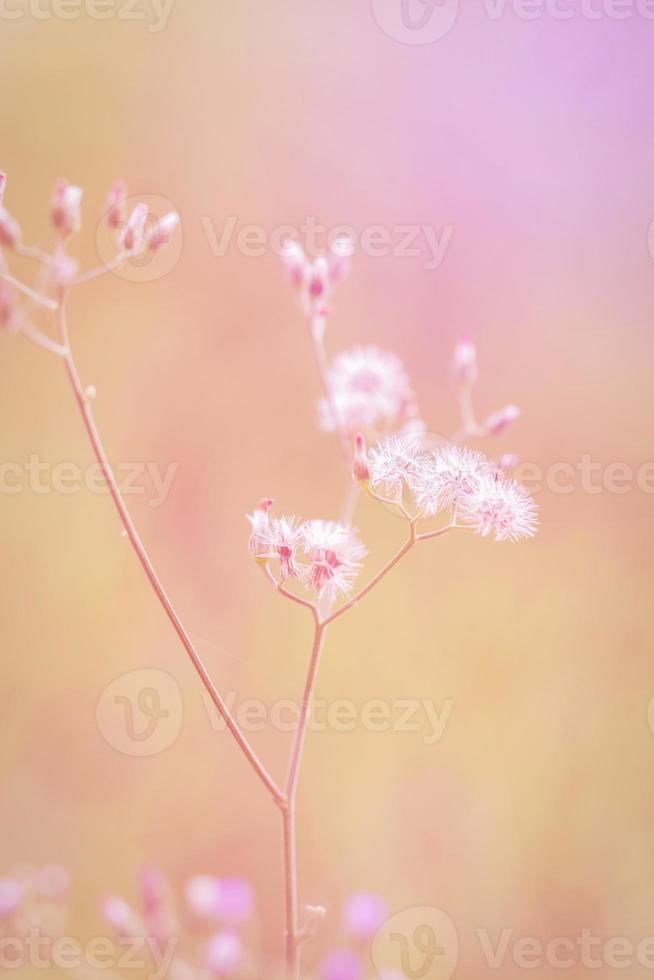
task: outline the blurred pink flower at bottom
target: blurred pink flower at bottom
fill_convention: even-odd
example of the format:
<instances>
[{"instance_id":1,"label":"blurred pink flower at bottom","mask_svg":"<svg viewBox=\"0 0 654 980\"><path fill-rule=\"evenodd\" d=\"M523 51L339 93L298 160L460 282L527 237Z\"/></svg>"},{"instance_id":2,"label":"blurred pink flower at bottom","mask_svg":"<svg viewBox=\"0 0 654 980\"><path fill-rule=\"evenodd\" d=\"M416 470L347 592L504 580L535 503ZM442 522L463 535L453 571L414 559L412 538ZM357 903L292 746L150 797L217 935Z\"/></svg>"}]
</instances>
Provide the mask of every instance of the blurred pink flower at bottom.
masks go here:
<instances>
[{"instance_id":1,"label":"blurred pink flower at bottom","mask_svg":"<svg viewBox=\"0 0 654 980\"><path fill-rule=\"evenodd\" d=\"M323 959L320 969L322 980L361 980L363 973L363 965L361 959L354 953L348 950L340 949L342 950L336 950Z\"/></svg>"},{"instance_id":2,"label":"blurred pink flower at bottom","mask_svg":"<svg viewBox=\"0 0 654 980\"><path fill-rule=\"evenodd\" d=\"M242 945L239 937L236 933L219 932L208 941L205 956L205 962L208 969L213 973L219 976L228 976L234 973L240 966L242 957Z\"/></svg>"},{"instance_id":3,"label":"blurred pink flower at bottom","mask_svg":"<svg viewBox=\"0 0 654 980\"><path fill-rule=\"evenodd\" d=\"M8 916L20 905L22 894L20 886L18 882L11 878L0 878L0 917Z\"/></svg>"}]
</instances>

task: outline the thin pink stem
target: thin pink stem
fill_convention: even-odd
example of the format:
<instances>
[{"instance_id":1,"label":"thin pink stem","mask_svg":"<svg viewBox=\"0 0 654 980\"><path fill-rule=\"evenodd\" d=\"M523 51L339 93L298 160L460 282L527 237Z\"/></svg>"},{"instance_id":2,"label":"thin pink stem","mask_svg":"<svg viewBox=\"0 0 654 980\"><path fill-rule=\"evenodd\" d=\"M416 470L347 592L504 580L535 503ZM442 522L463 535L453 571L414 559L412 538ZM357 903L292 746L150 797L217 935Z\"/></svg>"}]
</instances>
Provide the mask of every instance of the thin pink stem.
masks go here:
<instances>
[{"instance_id":1,"label":"thin pink stem","mask_svg":"<svg viewBox=\"0 0 654 980\"><path fill-rule=\"evenodd\" d=\"M336 405L329 377L329 367L324 346L324 318L319 315L311 315L310 320L310 326L315 356L320 380L327 406L337 434L339 438L346 465L351 468L353 451L350 438L344 428L341 426L337 412Z\"/></svg>"},{"instance_id":2,"label":"thin pink stem","mask_svg":"<svg viewBox=\"0 0 654 980\"><path fill-rule=\"evenodd\" d=\"M77 276L71 281L70 285L75 286L83 284L87 282L95 280L101 277L119 267L125 259L127 257L125 253L118 253L114 258L104 265L90 270Z\"/></svg>"},{"instance_id":3,"label":"thin pink stem","mask_svg":"<svg viewBox=\"0 0 654 980\"><path fill-rule=\"evenodd\" d=\"M309 717L326 629L326 625L316 622L311 654L303 692L297 729L292 749L286 787L287 807L283 810L286 913L286 963L288 980L297 980L299 976L299 944L301 940L298 924L297 847L296 834L296 803L298 782Z\"/></svg>"},{"instance_id":4,"label":"thin pink stem","mask_svg":"<svg viewBox=\"0 0 654 980\"><path fill-rule=\"evenodd\" d=\"M53 310L57 309L57 303L53 300L43 296L33 289L16 278L8 272L4 271L0 271L0 277L9 283L32 300L37 304L48 309Z\"/></svg>"},{"instance_id":5,"label":"thin pink stem","mask_svg":"<svg viewBox=\"0 0 654 980\"><path fill-rule=\"evenodd\" d=\"M233 717L214 684L202 660L163 586L148 554L137 532L114 477L70 348L65 313L66 292L62 289L57 319L60 341L65 351L63 357L67 372L89 439L110 491L111 496L125 531L153 589L181 642L190 660L201 679L212 701L244 755L277 804L285 805L285 797L252 748Z\"/></svg>"}]
</instances>

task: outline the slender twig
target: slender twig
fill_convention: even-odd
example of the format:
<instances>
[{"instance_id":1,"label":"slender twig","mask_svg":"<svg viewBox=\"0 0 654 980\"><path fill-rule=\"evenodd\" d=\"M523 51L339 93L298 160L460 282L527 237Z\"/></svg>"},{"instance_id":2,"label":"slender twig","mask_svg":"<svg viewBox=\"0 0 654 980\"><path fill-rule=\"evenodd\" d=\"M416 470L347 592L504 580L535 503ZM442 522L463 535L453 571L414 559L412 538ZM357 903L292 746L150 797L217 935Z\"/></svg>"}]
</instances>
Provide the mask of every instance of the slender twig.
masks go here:
<instances>
[{"instance_id":1,"label":"slender twig","mask_svg":"<svg viewBox=\"0 0 654 980\"><path fill-rule=\"evenodd\" d=\"M286 957L287 975L290 980L299 980L299 946L301 938L298 926L297 844L296 837L296 808L297 790L308 721L317 677L321 653L326 631L326 624L316 622L310 658L304 686L297 728L291 754L286 787L287 804L283 811L286 922Z\"/></svg>"},{"instance_id":2,"label":"slender twig","mask_svg":"<svg viewBox=\"0 0 654 980\"><path fill-rule=\"evenodd\" d=\"M6 271L0 271L0 277L12 285L39 305L48 309L53 310L57 310L57 302L51 299L43 296L22 282Z\"/></svg>"},{"instance_id":3,"label":"slender twig","mask_svg":"<svg viewBox=\"0 0 654 980\"><path fill-rule=\"evenodd\" d=\"M97 279L118 268L127 257L127 253L120 252L111 260L105 264L90 270L77 276L71 281L70 285L75 286L83 284Z\"/></svg>"},{"instance_id":4,"label":"slender twig","mask_svg":"<svg viewBox=\"0 0 654 980\"><path fill-rule=\"evenodd\" d=\"M62 345L57 343L45 334L27 319L25 319L21 322L19 331L32 342L52 353L63 357L66 353L66 348Z\"/></svg>"},{"instance_id":5,"label":"slender twig","mask_svg":"<svg viewBox=\"0 0 654 980\"><path fill-rule=\"evenodd\" d=\"M236 722L213 682L202 660L163 586L135 527L117 484L96 425L90 405L79 375L69 343L65 311L66 292L62 289L57 318L60 342L65 351L63 357L69 379L89 438L124 529L153 589L212 700L230 732L248 761L277 804L285 805L285 796L260 760Z\"/></svg>"}]
</instances>

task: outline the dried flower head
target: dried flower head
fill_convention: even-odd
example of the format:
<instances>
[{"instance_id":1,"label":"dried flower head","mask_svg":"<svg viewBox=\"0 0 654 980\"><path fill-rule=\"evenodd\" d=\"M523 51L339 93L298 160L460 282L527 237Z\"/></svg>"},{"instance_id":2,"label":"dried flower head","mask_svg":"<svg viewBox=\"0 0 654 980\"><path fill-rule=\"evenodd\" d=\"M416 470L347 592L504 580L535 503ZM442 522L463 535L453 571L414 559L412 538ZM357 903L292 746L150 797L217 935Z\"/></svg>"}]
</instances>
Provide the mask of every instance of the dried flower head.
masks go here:
<instances>
[{"instance_id":1,"label":"dried flower head","mask_svg":"<svg viewBox=\"0 0 654 980\"><path fill-rule=\"evenodd\" d=\"M285 582L290 578L302 578L304 571L298 560L298 549L302 546L303 536L303 531L295 517L276 517L271 519L263 529L261 536L266 550L263 556L270 560L274 559L278 561L281 581Z\"/></svg>"},{"instance_id":2,"label":"dried flower head","mask_svg":"<svg viewBox=\"0 0 654 980\"><path fill-rule=\"evenodd\" d=\"M372 488L380 488L393 500L400 501L405 488L414 493L430 472L432 460L429 455L422 447L419 439L403 436L395 436L386 439L370 450L369 455Z\"/></svg>"},{"instance_id":3,"label":"dried flower head","mask_svg":"<svg viewBox=\"0 0 654 980\"><path fill-rule=\"evenodd\" d=\"M482 477L492 471L492 467L488 460L480 453L454 446L447 446L430 455L428 462L422 468L413 482L414 499L417 506L424 514L431 516L460 502L478 488Z\"/></svg>"},{"instance_id":4,"label":"dried flower head","mask_svg":"<svg viewBox=\"0 0 654 980\"><path fill-rule=\"evenodd\" d=\"M527 491L513 480L504 479L498 472L482 477L476 490L462 499L458 513L458 519L461 523L472 527L484 537L494 534L496 541L510 540L515 541L521 538L534 536L538 526L537 507Z\"/></svg>"},{"instance_id":5,"label":"dried flower head","mask_svg":"<svg viewBox=\"0 0 654 980\"><path fill-rule=\"evenodd\" d=\"M337 354L329 369L328 380L332 393L333 413L328 399L322 398L319 408L320 423L323 430L331 432L339 428L351 433L361 430L396 428L417 415L416 399L404 366L396 355L381 350L375 346L358 347Z\"/></svg>"},{"instance_id":6,"label":"dried flower head","mask_svg":"<svg viewBox=\"0 0 654 980\"><path fill-rule=\"evenodd\" d=\"M265 559L267 554L267 541L265 535L268 529L270 522L269 511L274 501L270 498L263 498L257 505L253 513L246 516L251 526L251 532L248 544L250 552L257 558Z\"/></svg>"},{"instance_id":7,"label":"dried flower head","mask_svg":"<svg viewBox=\"0 0 654 980\"><path fill-rule=\"evenodd\" d=\"M351 589L367 551L353 528L330 521L312 520L302 525L303 548L309 562L308 581L319 596L326 595L332 600L339 594L347 594Z\"/></svg>"}]
</instances>

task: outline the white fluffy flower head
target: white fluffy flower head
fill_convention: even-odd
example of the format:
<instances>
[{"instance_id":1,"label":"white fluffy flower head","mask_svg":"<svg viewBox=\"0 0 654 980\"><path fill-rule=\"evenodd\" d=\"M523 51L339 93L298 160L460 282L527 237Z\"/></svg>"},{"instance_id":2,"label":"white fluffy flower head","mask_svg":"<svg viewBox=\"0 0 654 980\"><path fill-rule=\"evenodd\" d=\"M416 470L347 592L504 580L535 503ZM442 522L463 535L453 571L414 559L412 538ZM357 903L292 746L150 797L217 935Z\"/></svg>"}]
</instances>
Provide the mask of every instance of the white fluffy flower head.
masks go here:
<instances>
[{"instance_id":1,"label":"white fluffy flower head","mask_svg":"<svg viewBox=\"0 0 654 980\"><path fill-rule=\"evenodd\" d=\"M482 477L476 490L462 499L458 514L458 520L472 527L483 536L494 535L496 541L515 540L534 536L538 527L537 507L528 492L513 480L506 480L498 472Z\"/></svg>"},{"instance_id":2,"label":"white fluffy flower head","mask_svg":"<svg viewBox=\"0 0 654 980\"><path fill-rule=\"evenodd\" d=\"M329 378L334 406L334 413L324 397L319 404L320 426L326 431L333 431L337 426L351 433L359 430L386 429L398 426L417 415L416 400L406 371L399 358L374 346L358 347L337 354L329 369Z\"/></svg>"}]
</instances>

